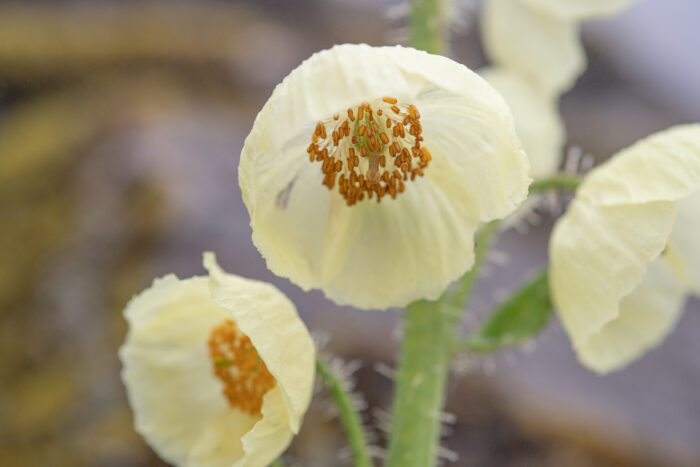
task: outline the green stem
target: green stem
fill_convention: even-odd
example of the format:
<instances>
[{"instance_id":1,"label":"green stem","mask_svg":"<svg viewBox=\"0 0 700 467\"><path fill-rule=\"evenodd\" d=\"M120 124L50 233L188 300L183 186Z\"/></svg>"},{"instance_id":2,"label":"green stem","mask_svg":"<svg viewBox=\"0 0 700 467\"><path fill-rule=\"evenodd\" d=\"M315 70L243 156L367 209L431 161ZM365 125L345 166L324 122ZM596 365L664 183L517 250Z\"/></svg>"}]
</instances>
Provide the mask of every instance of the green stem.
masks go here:
<instances>
[{"instance_id":1,"label":"green stem","mask_svg":"<svg viewBox=\"0 0 700 467\"><path fill-rule=\"evenodd\" d=\"M529 190L530 193L537 193L552 189L564 189L574 191L577 189L581 182L581 177L563 174L559 174L548 178L536 180L530 185Z\"/></svg>"},{"instance_id":2,"label":"green stem","mask_svg":"<svg viewBox=\"0 0 700 467\"><path fill-rule=\"evenodd\" d=\"M440 302L419 301L407 306L404 317L404 335L400 350L400 356L393 407L392 427L387 466L406 467L427 467L435 465L440 436L441 420L453 341L460 314L458 309Z\"/></svg>"},{"instance_id":3,"label":"green stem","mask_svg":"<svg viewBox=\"0 0 700 467\"><path fill-rule=\"evenodd\" d=\"M333 397L339 410L341 420L345 429L354 460L355 467L368 467L372 465L367 446L367 442L361 419L347 389L342 381L332 370L326 362L319 358L316 359L316 368L326 387Z\"/></svg>"},{"instance_id":4,"label":"green stem","mask_svg":"<svg viewBox=\"0 0 700 467\"><path fill-rule=\"evenodd\" d=\"M411 33L410 40L413 47L435 54L443 54L445 51L441 17L441 0L411 0L411 6L410 29Z\"/></svg>"},{"instance_id":5,"label":"green stem","mask_svg":"<svg viewBox=\"0 0 700 467\"><path fill-rule=\"evenodd\" d=\"M284 467L284 464L282 460L280 459L276 459L276 460L272 462L269 466L270 467Z\"/></svg>"},{"instance_id":6,"label":"green stem","mask_svg":"<svg viewBox=\"0 0 700 467\"><path fill-rule=\"evenodd\" d=\"M491 240L498 231L498 220L485 225L477 235L474 265L459 282L454 292L447 291L439 301L417 301L408 306L404 316L404 335L400 350L400 356L393 410L392 429L387 466L410 466L423 467L435 464L440 438L441 418L451 357L462 308L467 300Z\"/></svg>"}]
</instances>

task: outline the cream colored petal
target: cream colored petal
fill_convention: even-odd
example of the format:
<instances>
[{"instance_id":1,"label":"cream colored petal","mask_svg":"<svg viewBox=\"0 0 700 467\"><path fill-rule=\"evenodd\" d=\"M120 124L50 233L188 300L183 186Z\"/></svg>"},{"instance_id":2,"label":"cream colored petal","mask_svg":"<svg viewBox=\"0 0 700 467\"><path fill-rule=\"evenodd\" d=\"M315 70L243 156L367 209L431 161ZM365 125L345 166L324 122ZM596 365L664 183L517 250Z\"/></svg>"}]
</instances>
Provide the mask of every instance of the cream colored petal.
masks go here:
<instances>
[{"instance_id":1,"label":"cream colored petal","mask_svg":"<svg viewBox=\"0 0 700 467\"><path fill-rule=\"evenodd\" d=\"M459 171L437 151L433 151L433 160L425 177L410 183L405 192L394 200L386 199L379 203L359 203L349 209L338 195L323 215L308 212L309 206L292 195L286 212L259 223L254 235L256 243L265 257L274 256L278 262L283 253L296 255L296 263L305 265L316 280L310 285L323 289L327 296L339 304L350 304L362 308L385 308L404 305L420 298L437 298L449 283L465 272L473 262L473 234L479 223L475 196ZM319 219L328 223L324 229L309 232L310 240L306 244L302 234ZM291 266L287 273L293 280L300 276ZM279 274L281 269L272 269Z\"/></svg>"},{"instance_id":2,"label":"cream colored petal","mask_svg":"<svg viewBox=\"0 0 700 467\"><path fill-rule=\"evenodd\" d=\"M404 48L394 48L391 55L395 62L412 81L416 103L422 115L424 144L429 150L441 152L453 166L461 169L478 205L481 220L486 221L501 218L512 212L526 197L531 180L528 175L530 165L522 150L522 145L515 131L512 113L502 96L482 78L464 66L442 56L428 54ZM420 77L425 81L418 86L416 76Z\"/></svg>"},{"instance_id":3,"label":"cream colored petal","mask_svg":"<svg viewBox=\"0 0 700 467\"><path fill-rule=\"evenodd\" d=\"M629 203L643 203L663 200L674 201L688 196L700 187L700 123L675 127L652 135L617 153L609 161L590 172L585 179L578 191L577 196L602 205L611 205Z\"/></svg>"},{"instance_id":4,"label":"cream colored petal","mask_svg":"<svg viewBox=\"0 0 700 467\"><path fill-rule=\"evenodd\" d=\"M664 250L673 226L676 209L675 203L666 201L651 202L637 205L595 206L576 198L555 226L550 241L550 287L553 301L566 331L577 349L585 345L609 323L617 319L620 313L620 301L640 283L650 262Z\"/></svg>"},{"instance_id":5,"label":"cream colored petal","mask_svg":"<svg viewBox=\"0 0 700 467\"><path fill-rule=\"evenodd\" d=\"M277 385L263 397L262 418L256 416L252 423L247 424L247 429L243 431L240 417L252 417L237 411L227 411L216 418L201 436L191 452L186 465L193 467L251 467L266 466L281 455L289 445L293 435L289 428L286 406L279 387Z\"/></svg>"},{"instance_id":6,"label":"cream colored petal","mask_svg":"<svg viewBox=\"0 0 700 467\"><path fill-rule=\"evenodd\" d=\"M478 108L461 99L457 99L438 90L420 96L418 103L422 113L424 144L431 152L442 154L453 169L458 170L470 198L469 203L476 205L478 218L483 221L503 218L515 210L526 197L531 180L528 174L530 165L517 136L511 114L504 103L497 114L486 104ZM426 174L433 171L433 167L427 167Z\"/></svg>"},{"instance_id":7,"label":"cream colored petal","mask_svg":"<svg viewBox=\"0 0 700 467\"><path fill-rule=\"evenodd\" d=\"M236 410L226 410L213 418L192 446L186 463L181 464L190 467L229 467L244 460L247 453L244 447L244 439L263 419L259 416L255 416ZM292 435L287 424L279 426L285 431L277 440L281 443L275 451L263 454L271 456L271 460L280 455L288 445ZM276 391L279 395L279 390L275 388L268 392Z\"/></svg>"},{"instance_id":8,"label":"cream colored petal","mask_svg":"<svg viewBox=\"0 0 700 467\"><path fill-rule=\"evenodd\" d=\"M447 285L468 270L473 263L473 235L479 224L475 207L469 204L469 194L459 175L446 162L440 153L433 151L434 163L425 178L417 181L393 202L382 201L380 206L366 204L352 211L349 223L356 225L359 232L351 243L334 245L340 252L347 252L335 274L324 277L322 287L329 297L341 304L347 303L363 308L386 308L390 306L401 306L421 298L435 299L442 293Z\"/></svg>"},{"instance_id":9,"label":"cream colored petal","mask_svg":"<svg viewBox=\"0 0 700 467\"><path fill-rule=\"evenodd\" d=\"M287 419L287 408L279 386L265 394L262 409L263 417L250 432L246 434L242 440L246 456L237 462L233 467L255 467L268 465L282 454L292 441L292 433L288 428L290 423Z\"/></svg>"},{"instance_id":10,"label":"cream colored petal","mask_svg":"<svg viewBox=\"0 0 700 467\"><path fill-rule=\"evenodd\" d=\"M210 274L210 282L211 296L216 303L230 312L240 330L249 337L253 345L280 387L288 413L284 418L273 422L279 425L287 424L294 433L298 431L301 421L310 401L315 372L315 350L308 331L298 316L294 305L273 285L228 274L218 266L212 253L204 253L204 264Z\"/></svg>"},{"instance_id":11,"label":"cream colored petal","mask_svg":"<svg viewBox=\"0 0 700 467\"><path fill-rule=\"evenodd\" d=\"M659 258L650 264L640 284L628 295L623 298L620 304L618 316L605 324L603 328L578 345L576 349L579 358L584 365L599 373L606 373L621 368L659 344L672 330L681 314L685 300L684 289L671 272L663 259Z\"/></svg>"},{"instance_id":12,"label":"cream colored petal","mask_svg":"<svg viewBox=\"0 0 700 467\"><path fill-rule=\"evenodd\" d=\"M482 25L484 47L488 56L493 63L516 72L529 80L549 95L556 96L570 89L586 65L586 58L580 42L577 23L542 13L514 0L488 0L484 7Z\"/></svg>"},{"instance_id":13,"label":"cream colored petal","mask_svg":"<svg viewBox=\"0 0 700 467\"><path fill-rule=\"evenodd\" d=\"M153 286L132 299L125 310L125 316L130 326L126 341L119 351L123 366L122 376L135 416L136 429L163 459L178 465L184 465L190 450L215 417L229 410L220 383L214 376L208 352L207 343L211 329L229 317L229 313L211 301L206 277L198 277L180 281L173 275L154 281ZM256 420L247 420L246 431L252 427ZM233 438L227 441L240 447L240 440Z\"/></svg>"},{"instance_id":14,"label":"cream colored petal","mask_svg":"<svg viewBox=\"0 0 700 467\"><path fill-rule=\"evenodd\" d=\"M577 21L608 17L616 14L629 7L636 0L517 0L523 3L546 14L550 14L564 19Z\"/></svg>"},{"instance_id":15,"label":"cream colored petal","mask_svg":"<svg viewBox=\"0 0 700 467\"><path fill-rule=\"evenodd\" d=\"M678 202L678 212L673 231L669 240L668 253L673 256L671 266L679 279L692 293L700 296L700 190Z\"/></svg>"},{"instance_id":16,"label":"cream colored petal","mask_svg":"<svg viewBox=\"0 0 700 467\"><path fill-rule=\"evenodd\" d=\"M472 235L478 220L489 220L510 213L525 197L529 182L527 161L520 148L509 111L503 100L486 82L465 67L443 57L401 47L372 48L365 45L343 45L316 54L295 70L279 85L258 116L241 155L239 182L250 214L254 242L275 274L287 277L304 289L321 288L332 300L364 308L400 307L417 298L436 297L472 263ZM348 208L337 191L329 192L322 184L322 174L318 165L309 164L306 150L316 122L348 107L389 94L420 109L426 145L441 163L432 163L426 170L426 178L407 184L406 191L394 200L363 202Z\"/></svg>"},{"instance_id":17,"label":"cream colored petal","mask_svg":"<svg viewBox=\"0 0 700 467\"><path fill-rule=\"evenodd\" d=\"M481 70L480 75L503 96L513 115L516 130L530 163L530 175L535 179L549 176L556 172L560 164L565 135L564 125L559 113L556 99L547 96L516 73L502 68L495 67Z\"/></svg>"}]
</instances>

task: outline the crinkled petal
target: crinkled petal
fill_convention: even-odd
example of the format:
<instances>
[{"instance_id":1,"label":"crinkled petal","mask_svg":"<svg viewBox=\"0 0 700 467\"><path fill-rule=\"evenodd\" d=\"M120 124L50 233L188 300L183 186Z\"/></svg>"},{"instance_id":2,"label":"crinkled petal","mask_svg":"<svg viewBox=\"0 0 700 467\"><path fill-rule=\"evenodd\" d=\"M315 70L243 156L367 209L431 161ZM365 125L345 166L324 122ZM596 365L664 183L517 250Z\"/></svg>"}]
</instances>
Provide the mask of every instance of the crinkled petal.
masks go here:
<instances>
[{"instance_id":1,"label":"crinkled petal","mask_svg":"<svg viewBox=\"0 0 700 467\"><path fill-rule=\"evenodd\" d=\"M257 421L254 426L248 426L244 432L240 422L240 416L252 417L237 411L228 411L218 416L210 425L193 448L186 465L191 466L224 467L255 467L268 465L280 455L291 442L293 434L289 428L286 405L282 396L279 386L275 386L263 397L262 417L255 417Z\"/></svg>"},{"instance_id":2,"label":"crinkled petal","mask_svg":"<svg viewBox=\"0 0 700 467\"><path fill-rule=\"evenodd\" d=\"M287 428L290 422L284 420L288 415L288 410L279 386L265 394L262 409L262 418L249 433L244 436L242 440L246 456L235 464L234 467L254 467L268 465L282 453L290 443L292 439L292 432Z\"/></svg>"},{"instance_id":3,"label":"crinkled petal","mask_svg":"<svg viewBox=\"0 0 700 467\"><path fill-rule=\"evenodd\" d=\"M377 206L368 203L350 211L347 232L357 229L357 233L349 243L329 241L329 245L342 256L334 273L325 276L321 286L332 299L339 303L346 303L365 308L385 308L389 306L409 303L420 298L436 299L448 284L468 270L473 263L473 235L480 222L474 217L476 209L467 203L453 200L467 200L467 187L443 159L440 153L433 152L434 164L424 179L418 180L398 198Z\"/></svg>"},{"instance_id":4,"label":"crinkled petal","mask_svg":"<svg viewBox=\"0 0 700 467\"><path fill-rule=\"evenodd\" d=\"M673 254L673 261L672 266L679 280L693 293L700 296L700 190L678 202L678 211L673 231L669 241L669 254Z\"/></svg>"},{"instance_id":5,"label":"crinkled petal","mask_svg":"<svg viewBox=\"0 0 700 467\"><path fill-rule=\"evenodd\" d=\"M577 23L540 12L514 0L488 0L484 7L482 25L484 47L488 56L495 64L511 70L525 77L549 95L556 96L570 89L587 64L579 36Z\"/></svg>"},{"instance_id":6,"label":"crinkled petal","mask_svg":"<svg viewBox=\"0 0 700 467\"><path fill-rule=\"evenodd\" d=\"M609 17L614 15L629 7L636 0L518 0L534 9L564 19L578 21Z\"/></svg>"},{"instance_id":7,"label":"crinkled petal","mask_svg":"<svg viewBox=\"0 0 700 467\"><path fill-rule=\"evenodd\" d=\"M557 222L550 239L550 286L552 298L564 326L576 349L586 346L592 337L620 316L620 301L640 283L650 262L664 250L673 226L676 209L675 202L661 201L639 204L612 206L596 206L577 199L572 202L564 216Z\"/></svg>"},{"instance_id":8,"label":"crinkled petal","mask_svg":"<svg viewBox=\"0 0 700 467\"><path fill-rule=\"evenodd\" d=\"M247 457L244 448L244 439L263 419L259 416L255 416L236 410L225 410L212 419L196 441L191 447L187 461L181 465L196 467L230 467L233 462L242 463ZM273 450L265 453L272 460L286 448L292 435L291 431L285 426L279 427L286 432L278 439L282 446L278 446ZM268 393L275 391L280 392L275 388Z\"/></svg>"},{"instance_id":9,"label":"crinkled petal","mask_svg":"<svg viewBox=\"0 0 700 467\"><path fill-rule=\"evenodd\" d=\"M315 372L315 350L309 333L297 314L294 305L273 285L240 277L224 272L218 265L212 253L205 253L204 264L210 275L211 296L217 304L230 312L240 330L249 337L254 347L281 389L282 396L287 407L288 415L274 422L281 426L289 426L294 433L298 431L301 421L310 401Z\"/></svg>"},{"instance_id":10,"label":"crinkled petal","mask_svg":"<svg viewBox=\"0 0 700 467\"><path fill-rule=\"evenodd\" d=\"M550 277L552 297L564 325L583 363L600 372L618 368L658 342L669 330L677 318L682 302L682 291L693 285L698 255L696 247L698 243L690 233L697 225L697 191L700 187L700 125L687 125L670 129L653 135L620 152L587 176L566 213L558 222L550 240L551 273ZM649 264L660 255L664 267Z\"/></svg>"},{"instance_id":11,"label":"crinkled petal","mask_svg":"<svg viewBox=\"0 0 700 467\"><path fill-rule=\"evenodd\" d=\"M285 78L262 109L243 149L238 179L251 217L253 240L274 273L289 278L304 289L322 288L330 299L364 308L400 307L418 298L438 296L447 285L470 267L473 257L472 235L479 222L507 215L525 198L529 184L528 163L517 138L509 110L501 98L485 81L463 66L443 57L401 47L374 48L364 45L343 45L315 54ZM306 149L317 121L360 103L388 95L420 108L424 142L434 158L423 177L407 184L405 192L381 203L365 201L348 208L339 193L325 189L321 169L309 163Z\"/></svg>"},{"instance_id":12,"label":"crinkled petal","mask_svg":"<svg viewBox=\"0 0 700 467\"><path fill-rule=\"evenodd\" d=\"M658 345L671 332L682 312L685 301L685 293L682 286L671 272L664 260L660 258L650 264L640 284L628 295L623 298L620 304L618 316L605 324L603 328L576 347L577 354L584 365L599 373L606 373L623 367L650 349Z\"/></svg>"},{"instance_id":13,"label":"crinkled petal","mask_svg":"<svg viewBox=\"0 0 700 467\"><path fill-rule=\"evenodd\" d=\"M700 124L679 126L654 134L617 153L609 161L590 172L578 190L577 197L602 205L610 205L630 203L644 203L664 200L675 201L688 196L700 188Z\"/></svg>"},{"instance_id":14,"label":"crinkled petal","mask_svg":"<svg viewBox=\"0 0 700 467\"><path fill-rule=\"evenodd\" d=\"M119 351L123 366L122 376L134 412L136 429L163 459L174 464L182 465L186 463L190 451L215 418L230 410L222 393L222 385L214 376L208 352L207 343L211 329L230 317L229 313L211 301L206 277L198 277L180 281L174 275L155 280L153 286L131 300L124 312L130 326L126 342ZM242 430L249 431L256 422L256 417L244 416ZM242 449L239 438L226 440L233 445L232 449Z\"/></svg>"}]
</instances>

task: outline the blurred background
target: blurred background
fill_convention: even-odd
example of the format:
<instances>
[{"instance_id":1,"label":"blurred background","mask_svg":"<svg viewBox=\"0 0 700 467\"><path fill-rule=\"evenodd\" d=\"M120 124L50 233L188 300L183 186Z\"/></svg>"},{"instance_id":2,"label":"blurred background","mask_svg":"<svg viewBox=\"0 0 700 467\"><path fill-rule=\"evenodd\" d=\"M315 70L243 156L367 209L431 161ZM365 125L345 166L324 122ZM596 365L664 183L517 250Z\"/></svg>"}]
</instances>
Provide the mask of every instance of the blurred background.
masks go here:
<instances>
[{"instance_id":1,"label":"blurred background","mask_svg":"<svg viewBox=\"0 0 700 467\"><path fill-rule=\"evenodd\" d=\"M201 251L214 250L225 270L275 283L292 298L311 331L325 341L325 352L340 357L369 404L363 415L381 449L391 395L391 373L398 335L398 312L364 312L336 306L317 292L305 293L286 280L271 275L250 239L249 219L241 198L236 175L239 152L255 117L276 83L313 52L344 42L366 42L373 45L405 43L407 6L401 2L368 0L146 1L57 1L0 2L0 466L140 466L163 465L133 430L116 352L127 330L120 311L131 296L149 285L154 277L173 271L181 277L202 274ZM444 454L444 465L513 466L700 466L700 305L692 298L677 329L663 345L623 371L601 378L580 367L556 318L534 344L491 357L466 357L459 360L450 388ZM564 97L561 106L569 135L566 151L593 155L597 163L646 134L679 123L700 120L700 29L700 4L695 0L641 0L619 18L586 24L584 38L590 63L578 86ZM464 323L465 332L474 327L503 295L546 261L546 243L553 219L545 211L527 227L506 233L498 241ZM349 465L341 428L323 394L319 394L285 459L289 465L310 466ZM478 29L478 0L456 1L450 56L474 69L484 64Z\"/></svg>"}]
</instances>

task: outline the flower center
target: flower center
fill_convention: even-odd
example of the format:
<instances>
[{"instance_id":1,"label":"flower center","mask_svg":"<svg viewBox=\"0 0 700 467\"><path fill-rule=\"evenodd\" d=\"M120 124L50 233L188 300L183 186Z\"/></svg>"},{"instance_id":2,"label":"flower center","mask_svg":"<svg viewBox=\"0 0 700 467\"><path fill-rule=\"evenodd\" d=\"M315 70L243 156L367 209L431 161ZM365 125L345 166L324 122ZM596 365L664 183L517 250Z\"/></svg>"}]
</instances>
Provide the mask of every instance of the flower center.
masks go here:
<instances>
[{"instance_id":1,"label":"flower center","mask_svg":"<svg viewBox=\"0 0 700 467\"><path fill-rule=\"evenodd\" d=\"M259 414L262 406L263 397L275 384L275 380L253 346L249 338L239 330L233 320L228 319L211 331L208 345L211 359L214 364L214 372L217 377L224 385L224 394L230 405L250 414Z\"/></svg>"},{"instance_id":2,"label":"flower center","mask_svg":"<svg viewBox=\"0 0 700 467\"><path fill-rule=\"evenodd\" d=\"M423 140L419 110L413 105L400 104L394 97L385 97L372 103L362 103L356 108L348 108L344 114L336 114L331 118L317 123L311 142L307 150L311 162L322 162L323 184L333 190L337 180L339 192L350 206L365 198L372 199L375 195L378 202L387 194L394 198L405 190L405 182L422 176L431 159L429 151L420 144Z\"/></svg>"}]
</instances>

